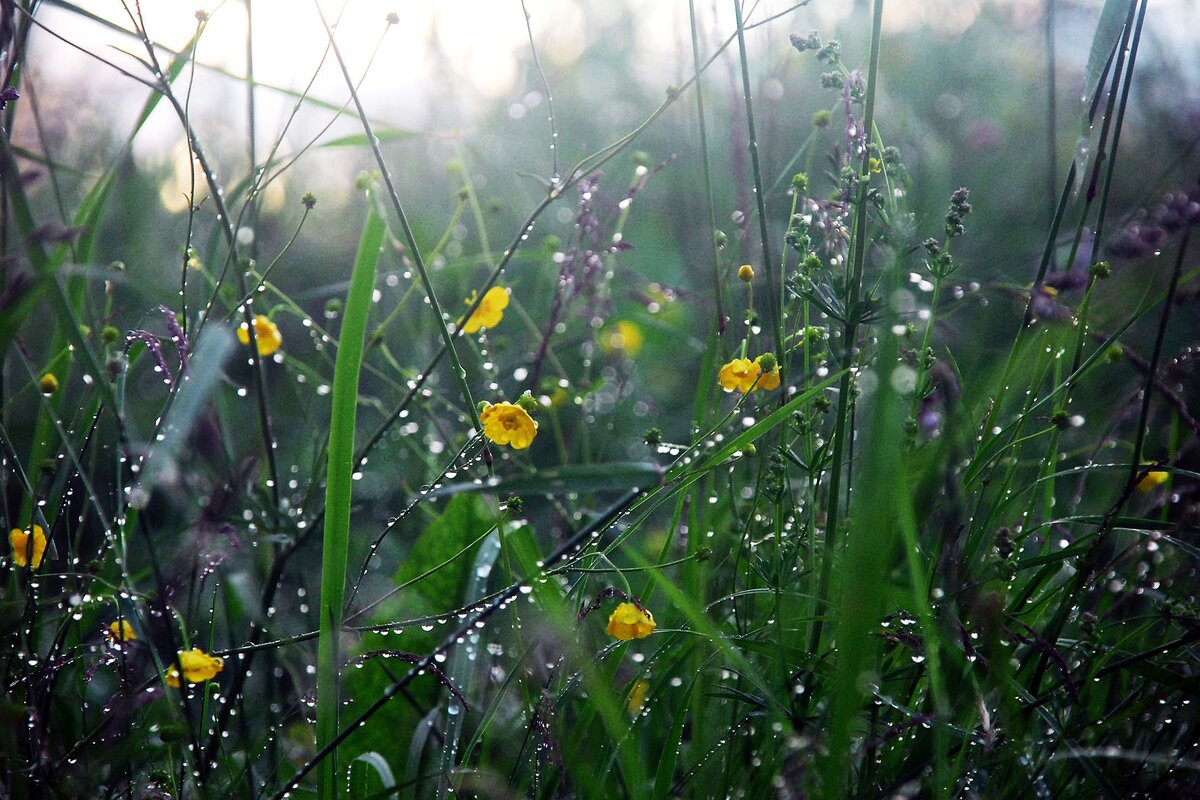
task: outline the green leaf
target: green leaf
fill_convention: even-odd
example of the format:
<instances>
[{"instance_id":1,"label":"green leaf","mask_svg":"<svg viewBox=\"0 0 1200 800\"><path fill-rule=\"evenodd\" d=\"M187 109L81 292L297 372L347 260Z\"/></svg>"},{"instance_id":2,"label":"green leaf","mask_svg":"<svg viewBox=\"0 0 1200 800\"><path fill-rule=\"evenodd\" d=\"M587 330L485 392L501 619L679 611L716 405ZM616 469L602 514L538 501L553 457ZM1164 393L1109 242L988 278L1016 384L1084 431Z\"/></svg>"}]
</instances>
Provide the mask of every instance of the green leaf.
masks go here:
<instances>
[{"instance_id":1,"label":"green leaf","mask_svg":"<svg viewBox=\"0 0 1200 800\"><path fill-rule=\"evenodd\" d=\"M473 496L462 496L451 499L443 513L422 532L394 576L397 584L404 584L435 568L440 567L414 584L413 590L429 601L434 609L450 608L463 594L470 561L462 551L467 544L482 536L495 525L495 519L481 499Z\"/></svg>"},{"instance_id":2,"label":"green leaf","mask_svg":"<svg viewBox=\"0 0 1200 800\"><path fill-rule=\"evenodd\" d=\"M396 789L396 782L392 771L387 761L379 752L369 751L356 756L354 762L361 762L371 768L377 776L380 790ZM366 792L375 793L375 787L367 786L365 778L363 784L353 785L353 763L352 764L351 784L359 794ZM393 796L395 795L387 795L371 794L375 797Z\"/></svg>"},{"instance_id":3,"label":"green leaf","mask_svg":"<svg viewBox=\"0 0 1200 800\"><path fill-rule=\"evenodd\" d=\"M341 634L348 552L358 389L375 273L385 235L385 224L370 201L367 215L355 260L335 364L330 425L322 562L318 656L317 716L317 744L319 749L328 746L338 734L340 701L340 667L338 641ZM319 766L321 798L336 798L338 779L336 751Z\"/></svg>"},{"instance_id":4,"label":"green leaf","mask_svg":"<svg viewBox=\"0 0 1200 800\"><path fill-rule=\"evenodd\" d=\"M318 146L324 148L333 147L368 147L372 143L365 133L358 133L345 136L322 143ZM378 143L401 141L420 135L416 132L402 129L384 129L374 131Z\"/></svg>"}]
</instances>

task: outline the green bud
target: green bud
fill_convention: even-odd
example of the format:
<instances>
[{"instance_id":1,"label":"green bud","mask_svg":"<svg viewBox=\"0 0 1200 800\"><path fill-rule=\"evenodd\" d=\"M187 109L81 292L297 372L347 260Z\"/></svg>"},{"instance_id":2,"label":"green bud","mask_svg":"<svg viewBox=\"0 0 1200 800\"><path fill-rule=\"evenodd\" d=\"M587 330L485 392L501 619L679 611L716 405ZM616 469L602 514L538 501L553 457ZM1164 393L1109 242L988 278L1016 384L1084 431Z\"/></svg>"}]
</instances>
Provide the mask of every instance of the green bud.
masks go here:
<instances>
[{"instance_id":1,"label":"green bud","mask_svg":"<svg viewBox=\"0 0 1200 800\"><path fill-rule=\"evenodd\" d=\"M121 337L120 331L114 326L108 325L103 328L101 334L101 340L106 344L113 344L119 341Z\"/></svg>"},{"instance_id":2,"label":"green bud","mask_svg":"<svg viewBox=\"0 0 1200 800\"><path fill-rule=\"evenodd\" d=\"M759 357L758 362L763 372L771 372L778 366L778 362L774 353L768 352Z\"/></svg>"},{"instance_id":3,"label":"green bud","mask_svg":"<svg viewBox=\"0 0 1200 800\"><path fill-rule=\"evenodd\" d=\"M794 175L792 179L792 187L798 192L802 194L807 192L809 184L807 175L801 172Z\"/></svg>"},{"instance_id":4,"label":"green bud","mask_svg":"<svg viewBox=\"0 0 1200 800\"><path fill-rule=\"evenodd\" d=\"M540 407L537 400L532 396L531 392L527 390L517 399L517 404L529 414L532 415L539 410Z\"/></svg>"}]
</instances>

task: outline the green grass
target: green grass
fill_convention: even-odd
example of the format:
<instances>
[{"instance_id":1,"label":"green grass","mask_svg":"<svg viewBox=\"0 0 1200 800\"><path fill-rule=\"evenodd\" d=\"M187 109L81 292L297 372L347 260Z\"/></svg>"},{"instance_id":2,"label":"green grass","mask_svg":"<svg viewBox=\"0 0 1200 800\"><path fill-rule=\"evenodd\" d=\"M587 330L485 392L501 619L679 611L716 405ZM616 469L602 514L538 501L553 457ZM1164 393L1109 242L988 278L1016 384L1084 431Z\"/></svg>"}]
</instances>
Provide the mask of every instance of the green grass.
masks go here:
<instances>
[{"instance_id":1,"label":"green grass","mask_svg":"<svg viewBox=\"0 0 1200 800\"><path fill-rule=\"evenodd\" d=\"M96 18L73 3L19 4L8 43L16 97L0 115L0 461L6 529L45 528L49 547L33 569L0 558L0 673L5 685L0 783L13 798L556 797L1187 797L1200 789L1196 703L1197 437L1194 372L1196 140L1154 88L1187 80L1167 69L1160 27L1178 22L1140 0L1111 0L1087 13L1050 3L1030 26L988 3L966 31L891 31L888 14L918 13L876 0L818 35L819 3L739 4L712 10L690 2L671 79L649 88L627 32L644 22L634 8L597 23L580 59L565 64L542 5L523 4L519 86L462 130L437 129L461 87L449 69L430 86L434 123L420 131L379 100L378 83L406 84L379 66L410 19L385 20L369 53L342 39L354 25L299 6L296 15L330 37L296 91L245 73L210 67L218 22L249 7L220 5L177 50L164 47L135 4L99 28L143 63L114 59L112 48L77 54L148 97L82 148L53 78L22 60L58 45L44 27ZM131 156L163 120L193 149L185 212L159 207L166 174ZM640 604L657 623L649 637L618 641L605 624L620 602ZM771 352L780 370L732 392L726 363ZM494 285L509 291L501 321L469 335L462 326ZM250 134L208 116L214 96L245 106ZM527 450L498 444L497 419L538 430ZM236 330L262 314L279 327L280 349L260 333L239 345ZM188 673L190 648L224 659L211 680ZM131 622L137 639L121 643L106 633L115 620ZM1069 78L1085 89L1082 104L1060 96ZM269 14L255 5L253 51ZM1043 70L1060 76L1046 107Z\"/></svg>"}]
</instances>

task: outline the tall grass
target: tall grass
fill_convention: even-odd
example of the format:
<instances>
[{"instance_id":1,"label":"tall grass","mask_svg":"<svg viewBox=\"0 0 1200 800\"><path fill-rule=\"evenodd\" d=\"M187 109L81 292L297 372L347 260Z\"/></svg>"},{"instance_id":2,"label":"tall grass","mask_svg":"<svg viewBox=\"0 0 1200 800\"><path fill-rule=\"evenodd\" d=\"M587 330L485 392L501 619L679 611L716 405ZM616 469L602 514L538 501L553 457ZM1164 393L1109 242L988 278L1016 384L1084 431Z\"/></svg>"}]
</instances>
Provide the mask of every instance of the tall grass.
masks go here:
<instances>
[{"instance_id":1,"label":"tall grass","mask_svg":"<svg viewBox=\"0 0 1200 800\"><path fill-rule=\"evenodd\" d=\"M536 147L480 129L445 139L389 125L367 90L403 12L384 20L372 53L356 53L329 7L304 9L329 43L300 92L261 82L262 8L223 6L197 17L192 37L175 51L160 43L136 2L102 27L138 55L81 52L147 97L128 129L107 131L102 159L74 150L35 56L83 6L20 1L0 28L7 105L1 114L0 459L9 547L0 569L5 797L48 797L1185 797L1200 789L1195 697L1197 515L1192 367L1197 268L1189 234L1200 218L1194 147L1154 155L1158 184L1134 171L1150 105L1139 94L1152 14L1145 0L1107 0L1087 20L1092 43L1080 53L1083 103L1067 115L1053 86L1044 120L1053 165L1013 164L1009 176L1042 195L1048 168L1056 205L1044 219L1030 200L1016 217L997 217L1007 184L939 181L930 142L910 139L897 98L921 97L904 41L887 33L884 0L851 14L840 43L811 30L814 4L687 6L679 74L660 96L620 98L643 115L609 137L594 86L574 91L570 71L547 55L541 4L522 3L530 88L511 119L536 108ZM203 117L212 15L246 14L246 74L225 76L248 101L246 135L210 130ZM128 158L148 122L168 112L190 155L185 211L157 209L157 180ZM336 149L365 172L345 177L346 200L326 200L297 188ZM1046 3L1047 74L1062 76L1067 10ZM291 109L266 147L264 98L279 95ZM524 151L546 175L512 176ZM435 181L420 165L443 154L450 164ZM978 241L1025 242L998 256ZM312 94L331 74L338 96Z\"/></svg>"}]
</instances>

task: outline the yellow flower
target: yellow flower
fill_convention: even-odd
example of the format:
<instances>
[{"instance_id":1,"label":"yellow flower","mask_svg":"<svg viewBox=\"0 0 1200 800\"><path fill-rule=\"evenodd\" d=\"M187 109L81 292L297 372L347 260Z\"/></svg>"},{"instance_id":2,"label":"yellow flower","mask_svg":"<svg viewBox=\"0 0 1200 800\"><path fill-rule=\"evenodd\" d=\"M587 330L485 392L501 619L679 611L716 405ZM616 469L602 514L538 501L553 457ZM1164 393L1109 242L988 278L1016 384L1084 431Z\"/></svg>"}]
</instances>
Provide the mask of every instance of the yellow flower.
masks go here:
<instances>
[{"instance_id":1,"label":"yellow flower","mask_svg":"<svg viewBox=\"0 0 1200 800\"><path fill-rule=\"evenodd\" d=\"M532 419L527 411L519 405L507 402L503 402L496 404L489 404L479 413L484 435L493 442L500 445L509 445L518 450L528 448L537 433L538 423Z\"/></svg>"},{"instance_id":2,"label":"yellow flower","mask_svg":"<svg viewBox=\"0 0 1200 800\"><path fill-rule=\"evenodd\" d=\"M605 353L611 353L615 351L621 351L630 357L634 357L641 350L644 343L644 335L640 327L635 323L626 320L622 320L617 322L600 336L600 346Z\"/></svg>"},{"instance_id":3,"label":"yellow flower","mask_svg":"<svg viewBox=\"0 0 1200 800\"><path fill-rule=\"evenodd\" d=\"M642 710L650 683L648 680L642 679L636 681L630 691L627 701L627 710L630 715L636 717L638 713Z\"/></svg>"},{"instance_id":4,"label":"yellow flower","mask_svg":"<svg viewBox=\"0 0 1200 800\"><path fill-rule=\"evenodd\" d=\"M111 641L132 641L138 638L129 622L125 618L117 621L113 621L108 627L108 636Z\"/></svg>"},{"instance_id":5,"label":"yellow flower","mask_svg":"<svg viewBox=\"0 0 1200 800\"><path fill-rule=\"evenodd\" d=\"M183 678L190 683L196 683L209 680L216 676L223 668L223 658L211 656L198 648L179 652L179 662L183 670ZM178 668L173 663L168 669L166 679L167 684L177 688L181 685Z\"/></svg>"},{"instance_id":6,"label":"yellow flower","mask_svg":"<svg viewBox=\"0 0 1200 800\"><path fill-rule=\"evenodd\" d=\"M780 384L780 371L777 361L769 371L762 372L755 389L765 390L769 391L778 388ZM754 364L762 371L762 361L767 356L760 356L754 360ZM770 361L775 362L774 356L771 356Z\"/></svg>"},{"instance_id":7,"label":"yellow flower","mask_svg":"<svg viewBox=\"0 0 1200 800\"><path fill-rule=\"evenodd\" d=\"M608 621L607 632L612 636L619 640L625 641L644 638L648 636L655 630L656 624L650 612L640 608L632 602L626 602L619 605L610 616Z\"/></svg>"},{"instance_id":8,"label":"yellow flower","mask_svg":"<svg viewBox=\"0 0 1200 800\"><path fill-rule=\"evenodd\" d=\"M493 286L484 296L479 305L462 326L463 332L469 334L473 334L481 328L494 328L502 319L504 309L509 305L509 295L505 288L498 286ZM473 292L471 297L464 303L469 306L474 303L477 293Z\"/></svg>"},{"instance_id":9,"label":"yellow flower","mask_svg":"<svg viewBox=\"0 0 1200 800\"><path fill-rule=\"evenodd\" d=\"M46 373L39 379L39 388L42 393L47 396L55 394L58 390L60 385L56 376L52 373Z\"/></svg>"},{"instance_id":10,"label":"yellow flower","mask_svg":"<svg viewBox=\"0 0 1200 800\"><path fill-rule=\"evenodd\" d=\"M779 367L773 354L763 354L752 361L744 358L736 358L722 366L717 377L720 384L726 391L737 391L744 394L754 390L773 390L780 386L780 376ZM762 367L765 359L770 369L764 372Z\"/></svg>"},{"instance_id":11,"label":"yellow flower","mask_svg":"<svg viewBox=\"0 0 1200 800\"><path fill-rule=\"evenodd\" d=\"M752 266L749 264L745 264L738 268L737 274L739 279L744 282L749 283L754 279L755 273Z\"/></svg>"},{"instance_id":12,"label":"yellow flower","mask_svg":"<svg viewBox=\"0 0 1200 800\"><path fill-rule=\"evenodd\" d=\"M727 391L737 391L743 393L749 392L760 371L760 367L756 363L744 358L735 358L721 367L718 377L719 384Z\"/></svg>"},{"instance_id":13,"label":"yellow flower","mask_svg":"<svg viewBox=\"0 0 1200 800\"><path fill-rule=\"evenodd\" d=\"M1170 476L1169 472L1161 470L1153 470L1148 472L1139 480L1135 486L1137 491L1145 493L1151 491L1168 480Z\"/></svg>"},{"instance_id":14,"label":"yellow flower","mask_svg":"<svg viewBox=\"0 0 1200 800\"><path fill-rule=\"evenodd\" d=\"M10 533L10 543L12 550L12 560L17 567L24 567L32 563L32 569L39 569L48 543L44 530L40 525L34 524L32 528L32 548L30 544L30 532L14 528Z\"/></svg>"},{"instance_id":15,"label":"yellow flower","mask_svg":"<svg viewBox=\"0 0 1200 800\"><path fill-rule=\"evenodd\" d=\"M278 328L269 318L263 315L257 315L254 319L255 334L259 356L269 357L282 347L282 337ZM244 321L237 331L238 340L244 345L250 345L250 337L248 325Z\"/></svg>"}]
</instances>

